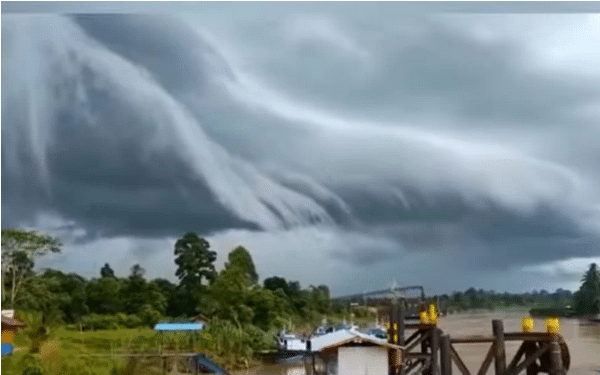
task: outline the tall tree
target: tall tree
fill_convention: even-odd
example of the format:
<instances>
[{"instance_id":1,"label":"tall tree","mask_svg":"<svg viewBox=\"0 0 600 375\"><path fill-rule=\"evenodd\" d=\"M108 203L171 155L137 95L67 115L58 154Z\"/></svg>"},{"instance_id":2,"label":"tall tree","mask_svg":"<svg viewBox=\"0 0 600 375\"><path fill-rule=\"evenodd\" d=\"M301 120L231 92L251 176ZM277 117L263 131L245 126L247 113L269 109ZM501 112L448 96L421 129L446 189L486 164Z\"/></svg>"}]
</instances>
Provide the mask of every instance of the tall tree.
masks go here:
<instances>
[{"instance_id":1,"label":"tall tree","mask_svg":"<svg viewBox=\"0 0 600 375\"><path fill-rule=\"evenodd\" d=\"M138 264L135 264L135 265L131 267L130 272L131 272L130 277L130 279L135 278L140 279L138 278L143 278L143 277L145 273L146 272L144 268L140 267L142 266Z\"/></svg>"},{"instance_id":2,"label":"tall tree","mask_svg":"<svg viewBox=\"0 0 600 375\"><path fill-rule=\"evenodd\" d=\"M575 294L575 309L578 314L596 314L600 313L600 275L597 264L592 263L588 271L584 275L582 279L582 284L579 290Z\"/></svg>"},{"instance_id":3,"label":"tall tree","mask_svg":"<svg viewBox=\"0 0 600 375\"><path fill-rule=\"evenodd\" d=\"M228 263L225 267L239 267L243 275L249 283L254 284L258 282L258 275L256 271L255 266L252 259L250 254L247 249L242 246L238 246L228 254Z\"/></svg>"},{"instance_id":4,"label":"tall tree","mask_svg":"<svg viewBox=\"0 0 600 375\"><path fill-rule=\"evenodd\" d=\"M28 231L20 229L2 229L1 234L2 262L2 293L6 296L5 283L7 284L10 304L14 309L15 302L25 281L33 275L33 270L34 264L36 258L50 252L56 253L60 252L61 241L50 236L33 231Z\"/></svg>"},{"instance_id":5,"label":"tall tree","mask_svg":"<svg viewBox=\"0 0 600 375\"><path fill-rule=\"evenodd\" d=\"M211 315L214 309L214 304L209 294L206 284L214 281L217 275L214 264L216 257L216 252L210 250L210 244L204 239L193 232L189 232L176 242L174 252L176 257L175 262L177 265L176 275L179 279L179 284L176 293L177 297L174 310L181 312L185 315L190 316L196 314L199 308L202 313Z\"/></svg>"},{"instance_id":6,"label":"tall tree","mask_svg":"<svg viewBox=\"0 0 600 375\"><path fill-rule=\"evenodd\" d=\"M208 242L203 238L192 232L188 232L180 239L176 242L174 253L176 257L175 262L177 265L176 275L180 281L180 286L190 291L198 288L202 289L203 281L211 281L215 278L216 274L214 263L216 259L216 252L209 250L210 246Z\"/></svg>"},{"instance_id":7,"label":"tall tree","mask_svg":"<svg viewBox=\"0 0 600 375\"><path fill-rule=\"evenodd\" d=\"M113 270L107 262L101 269L100 273L102 278L107 277L115 277L114 271Z\"/></svg>"},{"instance_id":8,"label":"tall tree","mask_svg":"<svg viewBox=\"0 0 600 375\"><path fill-rule=\"evenodd\" d=\"M271 294L268 296L258 293L254 293L253 289L262 289L256 284L257 278L253 262L249 253L245 248L239 246L229 253L228 260L211 287L212 297L219 307L217 312L220 318L231 320L239 324L251 323L253 318L252 300L252 296L256 294L257 300L270 299Z\"/></svg>"}]
</instances>

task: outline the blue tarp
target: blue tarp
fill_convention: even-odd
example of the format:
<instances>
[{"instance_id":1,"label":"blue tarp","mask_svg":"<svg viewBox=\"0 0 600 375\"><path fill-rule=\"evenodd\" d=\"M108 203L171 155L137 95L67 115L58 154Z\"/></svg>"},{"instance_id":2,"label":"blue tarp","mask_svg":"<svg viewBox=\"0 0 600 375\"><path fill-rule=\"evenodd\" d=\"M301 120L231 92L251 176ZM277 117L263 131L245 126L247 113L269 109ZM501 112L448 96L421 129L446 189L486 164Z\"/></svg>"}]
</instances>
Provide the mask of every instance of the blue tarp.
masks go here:
<instances>
[{"instance_id":1,"label":"blue tarp","mask_svg":"<svg viewBox=\"0 0 600 375\"><path fill-rule=\"evenodd\" d=\"M2 343L1 346L1 354L4 355L9 355L13 353L14 348L12 344L10 343Z\"/></svg>"},{"instance_id":2,"label":"blue tarp","mask_svg":"<svg viewBox=\"0 0 600 375\"><path fill-rule=\"evenodd\" d=\"M161 331L201 331L204 327L204 323L159 323L155 325L154 330Z\"/></svg>"}]
</instances>

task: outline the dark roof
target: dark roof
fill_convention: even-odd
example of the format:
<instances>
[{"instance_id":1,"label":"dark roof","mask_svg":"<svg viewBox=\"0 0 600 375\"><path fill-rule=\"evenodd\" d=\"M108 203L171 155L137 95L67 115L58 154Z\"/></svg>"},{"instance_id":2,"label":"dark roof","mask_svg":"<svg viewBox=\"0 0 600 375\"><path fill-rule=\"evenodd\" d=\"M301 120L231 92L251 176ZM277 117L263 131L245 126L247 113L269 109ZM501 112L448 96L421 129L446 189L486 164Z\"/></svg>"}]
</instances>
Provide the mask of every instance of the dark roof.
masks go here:
<instances>
[{"instance_id":1,"label":"dark roof","mask_svg":"<svg viewBox=\"0 0 600 375\"><path fill-rule=\"evenodd\" d=\"M26 327L26 324L23 323L14 319L2 315L1 318L1 322L2 328L8 328L13 327L17 328L22 327Z\"/></svg>"}]
</instances>

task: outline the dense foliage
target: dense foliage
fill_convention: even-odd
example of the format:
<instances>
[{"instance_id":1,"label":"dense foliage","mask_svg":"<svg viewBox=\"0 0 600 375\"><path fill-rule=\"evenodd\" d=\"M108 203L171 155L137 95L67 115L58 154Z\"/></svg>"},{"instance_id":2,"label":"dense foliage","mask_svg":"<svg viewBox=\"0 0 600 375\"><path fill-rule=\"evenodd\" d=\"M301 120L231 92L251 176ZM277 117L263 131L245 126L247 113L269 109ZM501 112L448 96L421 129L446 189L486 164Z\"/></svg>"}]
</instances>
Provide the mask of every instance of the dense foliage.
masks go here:
<instances>
[{"instance_id":1,"label":"dense foliage","mask_svg":"<svg viewBox=\"0 0 600 375\"><path fill-rule=\"evenodd\" d=\"M159 321L201 319L208 323L208 328L194 339L203 351L213 355L224 365L234 367L245 366L258 351L273 348L276 331L285 328L307 331L319 324L325 318L336 320L350 317L367 322L373 319L373 309L364 306L357 308L331 299L328 287L324 285L302 288L299 282L276 276L264 278L262 286L250 252L240 245L229 253L223 269L217 272L214 264L217 257L207 241L195 233L187 233L176 242L174 249L177 283L162 279L148 280L141 265L132 265L129 276L118 277L107 262L99 271L99 277L89 280L76 274L49 269L37 273L33 271L36 257L60 250L58 240L42 234L20 230L2 229L2 302L16 309L19 317L28 323L27 335L32 353L37 353L60 327L78 331L94 331L151 327ZM598 314L600 307L600 274L594 263L583 277L581 289L573 295L569 291L558 289L554 294L544 291L521 294L498 293L471 288L466 291L438 297L448 313L477 308L489 309L522 306L563 309L572 304L578 314Z\"/></svg>"}]
</instances>

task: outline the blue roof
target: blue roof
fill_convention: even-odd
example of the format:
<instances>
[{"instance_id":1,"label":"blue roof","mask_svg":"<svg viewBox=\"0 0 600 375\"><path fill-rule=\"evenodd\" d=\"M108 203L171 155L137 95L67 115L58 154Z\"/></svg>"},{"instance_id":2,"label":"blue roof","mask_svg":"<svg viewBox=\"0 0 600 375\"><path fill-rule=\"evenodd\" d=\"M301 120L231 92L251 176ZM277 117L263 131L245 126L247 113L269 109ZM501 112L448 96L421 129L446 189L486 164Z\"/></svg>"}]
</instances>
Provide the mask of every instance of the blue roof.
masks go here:
<instances>
[{"instance_id":1,"label":"blue roof","mask_svg":"<svg viewBox=\"0 0 600 375\"><path fill-rule=\"evenodd\" d=\"M154 326L154 330L161 331L201 331L204 327L204 323L159 323Z\"/></svg>"}]
</instances>

